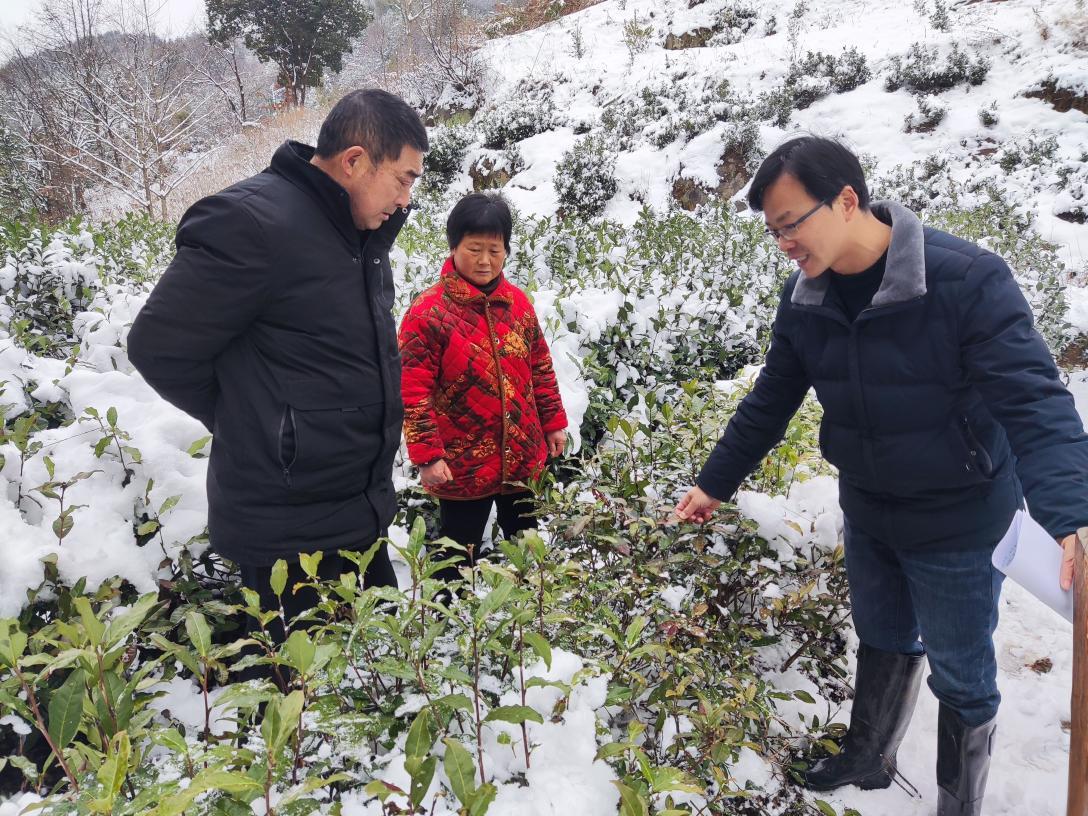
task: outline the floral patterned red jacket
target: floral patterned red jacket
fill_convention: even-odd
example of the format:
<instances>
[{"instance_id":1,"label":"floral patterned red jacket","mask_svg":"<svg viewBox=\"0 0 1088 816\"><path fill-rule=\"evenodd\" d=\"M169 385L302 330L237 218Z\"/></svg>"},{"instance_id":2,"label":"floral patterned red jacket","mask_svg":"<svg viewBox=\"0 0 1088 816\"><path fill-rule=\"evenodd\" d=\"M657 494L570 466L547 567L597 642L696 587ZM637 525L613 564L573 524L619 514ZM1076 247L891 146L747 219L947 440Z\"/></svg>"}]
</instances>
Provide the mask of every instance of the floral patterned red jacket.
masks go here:
<instances>
[{"instance_id":1,"label":"floral patterned red jacket","mask_svg":"<svg viewBox=\"0 0 1088 816\"><path fill-rule=\"evenodd\" d=\"M489 296L461 278L447 258L439 282L419 295L408 310L398 334L402 360L402 394L405 411L404 428L410 460L420 466L445 458L454 479L429 490L439 497L455 499L474 499L518 490L514 483L527 481L542 471L548 454L544 435L568 426L549 351L533 307L526 294L503 277Z\"/></svg>"}]
</instances>

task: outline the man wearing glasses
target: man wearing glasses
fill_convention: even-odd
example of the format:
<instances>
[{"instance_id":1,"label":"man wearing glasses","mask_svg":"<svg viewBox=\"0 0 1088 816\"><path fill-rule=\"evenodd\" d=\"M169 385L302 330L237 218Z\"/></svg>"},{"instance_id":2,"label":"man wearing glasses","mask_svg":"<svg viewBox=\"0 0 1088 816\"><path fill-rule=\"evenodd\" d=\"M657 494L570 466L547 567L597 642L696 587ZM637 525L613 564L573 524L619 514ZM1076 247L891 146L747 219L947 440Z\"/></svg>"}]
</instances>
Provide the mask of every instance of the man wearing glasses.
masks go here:
<instances>
[{"instance_id":1,"label":"man wearing glasses","mask_svg":"<svg viewBox=\"0 0 1088 816\"><path fill-rule=\"evenodd\" d=\"M865 789L889 787L896 772L896 752L913 712L925 658L929 660L931 689L939 701L937 772L940 816L981 813L999 699L993 641L1002 575L991 566L991 553L1026 496L1031 513L1066 549L1060 584L1071 585L1074 532L1088 523L1088 437L1022 294L1003 259L973 244L923 226L914 214L896 202L871 202L860 164L851 152L833 140L805 136L784 143L765 159L750 185L748 204L765 214L769 234L798 267L784 288L763 370L675 513L682 519L705 522L776 444L811 386L824 409L820 440L822 455L838 469L853 620L860 641L851 724L840 753L818 762L803 775L807 788L824 791L851 783Z\"/></svg>"},{"instance_id":2,"label":"man wearing glasses","mask_svg":"<svg viewBox=\"0 0 1088 816\"><path fill-rule=\"evenodd\" d=\"M127 338L130 361L163 398L203 423L214 436L207 481L211 548L240 565L242 583L258 592L263 609L280 608L270 584L273 562L284 558L290 567L282 604L288 618L316 604L316 593L293 594L292 586L307 579L300 567L299 553L323 551L319 577L335 577L356 568L339 557L339 550L366 551L384 534L396 511L391 465L400 442L403 415L389 251L407 217L412 185L420 175L428 136L416 112L398 97L371 88L350 93L334 106L320 129L316 148L293 141L281 145L265 171L195 203L177 227L177 254L138 315ZM364 575L368 586L395 585L395 574L382 544ZM274 640L285 636L276 620L269 626Z\"/></svg>"}]
</instances>

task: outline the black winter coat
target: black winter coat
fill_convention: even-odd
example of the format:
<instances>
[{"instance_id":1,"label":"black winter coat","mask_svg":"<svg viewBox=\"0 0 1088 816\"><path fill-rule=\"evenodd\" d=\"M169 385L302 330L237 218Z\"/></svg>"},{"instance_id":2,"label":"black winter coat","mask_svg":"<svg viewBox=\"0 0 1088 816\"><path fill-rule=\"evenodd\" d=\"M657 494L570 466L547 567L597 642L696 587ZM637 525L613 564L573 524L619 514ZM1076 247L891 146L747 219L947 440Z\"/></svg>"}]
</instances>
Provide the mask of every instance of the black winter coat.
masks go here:
<instances>
[{"instance_id":1,"label":"black winter coat","mask_svg":"<svg viewBox=\"0 0 1088 816\"><path fill-rule=\"evenodd\" d=\"M819 443L824 457L840 471L840 504L851 523L894 547L964 549L991 546L1002 536L1026 493L1029 512L1053 535L1060 538L1088 524L1088 437L1046 345L1034 328L1030 308L1002 259L976 245L922 225L913 213L896 203L874 203L873 212L893 228L885 276L871 304L851 324L826 274L811 280L795 273L785 285L764 367L696 481L707 494L725 500L777 442L811 386L824 410Z\"/></svg>"},{"instance_id":2,"label":"black winter coat","mask_svg":"<svg viewBox=\"0 0 1088 816\"><path fill-rule=\"evenodd\" d=\"M408 213L401 209L375 232L359 232L352 221L347 191L310 162L314 148L290 141L277 150L268 169L194 204L181 220L176 237L177 254L135 320L128 338L129 359L159 395L207 425L214 435L207 480L210 540L214 550L235 561L264 566L302 552L362 547L372 543L394 518L396 501L390 472L401 434L400 363L392 308L394 292L388 252Z\"/></svg>"}]
</instances>

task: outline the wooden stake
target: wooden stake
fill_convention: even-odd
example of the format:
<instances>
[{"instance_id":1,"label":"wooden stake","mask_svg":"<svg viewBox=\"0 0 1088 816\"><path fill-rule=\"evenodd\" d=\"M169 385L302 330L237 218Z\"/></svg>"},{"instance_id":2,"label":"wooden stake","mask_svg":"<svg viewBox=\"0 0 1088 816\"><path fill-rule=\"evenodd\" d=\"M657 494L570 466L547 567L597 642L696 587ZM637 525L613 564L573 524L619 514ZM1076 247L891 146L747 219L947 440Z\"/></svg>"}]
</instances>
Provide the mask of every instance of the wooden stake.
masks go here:
<instances>
[{"instance_id":1,"label":"wooden stake","mask_svg":"<svg viewBox=\"0 0 1088 816\"><path fill-rule=\"evenodd\" d=\"M1074 642L1072 694L1071 735L1067 816L1088 816L1088 528L1081 528L1077 533L1077 543L1075 556L1074 607Z\"/></svg>"}]
</instances>

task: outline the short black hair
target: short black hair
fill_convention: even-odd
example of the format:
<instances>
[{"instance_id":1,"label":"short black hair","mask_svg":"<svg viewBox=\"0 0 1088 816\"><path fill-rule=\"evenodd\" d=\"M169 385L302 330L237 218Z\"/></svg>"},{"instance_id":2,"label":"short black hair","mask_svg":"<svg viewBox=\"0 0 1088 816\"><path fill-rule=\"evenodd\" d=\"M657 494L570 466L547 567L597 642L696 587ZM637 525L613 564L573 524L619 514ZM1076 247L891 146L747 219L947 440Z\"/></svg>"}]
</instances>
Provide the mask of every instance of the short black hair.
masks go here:
<instances>
[{"instance_id":1,"label":"short black hair","mask_svg":"<svg viewBox=\"0 0 1088 816\"><path fill-rule=\"evenodd\" d=\"M500 194L476 192L463 197L454 207L447 218L446 231L449 246L451 250L457 247L466 235L502 235L506 252L510 253L510 241L512 233L512 215L508 203Z\"/></svg>"},{"instance_id":2,"label":"short black hair","mask_svg":"<svg viewBox=\"0 0 1088 816\"><path fill-rule=\"evenodd\" d=\"M362 146L366 151L369 159L376 166L387 160L396 160L406 145L425 153L429 147L426 129L416 111L399 97L386 91L372 88L352 91L339 100L324 120L319 133L315 154L322 158L328 158L352 146Z\"/></svg>"},{"instance_id":3,"label":"short black hair","mask_svg":"<svg viewBox=\"0 0 1088 816\"><path fill-rule=\"evenodd\" d=\"M750 208L758 213L762 211L765 191L785 172L796 178L813 198L826 202L835 198L847 184L857 193L859 207L864 211L870 208L870 195L860 162L855 154L839 142L832 139L813 136L802 136L786 141L778 147L763 161L752 180L747 197Z\"/></svg>"}]
</instances>

